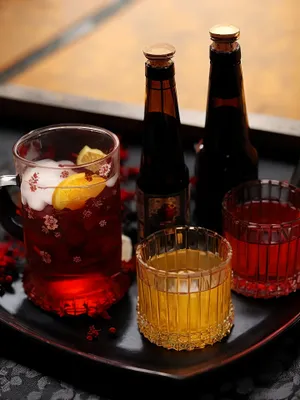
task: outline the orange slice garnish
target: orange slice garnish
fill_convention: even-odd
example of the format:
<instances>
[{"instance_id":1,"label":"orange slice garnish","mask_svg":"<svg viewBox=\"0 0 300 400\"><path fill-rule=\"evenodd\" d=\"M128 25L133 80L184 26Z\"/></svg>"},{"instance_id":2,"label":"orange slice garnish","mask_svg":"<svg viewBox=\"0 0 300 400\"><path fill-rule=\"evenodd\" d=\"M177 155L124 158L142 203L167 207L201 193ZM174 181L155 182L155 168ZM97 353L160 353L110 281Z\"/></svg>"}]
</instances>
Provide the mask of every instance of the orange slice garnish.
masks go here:
<instances>
[{"instance_id":1,"label":"orange slice garnish","mask_svg":"<svg viewBox=\"0 0 300 400\"><path fill-rule=\"evenodd\" d=\"M71 210L75 210L83 207L88 199L97 197L103 190L106 186L105 179L97 175L92 175L87 178L85 173L79 173L71 175L59 183L59 184L55 189L52 196L52 204L55 209L60 210L67 208Z\"/></svg>"},{"instance_id":2,"label":"orange slice garnish","mask_svg":"<svg viewBox=\"0 0 300 400\"><path fill-rule=\"evenodd\" d=\"M93 149L86 145L87 146L84 146L80 152L77 157L76 164L80 165L88 163L99 160L107 156L102 151L98 149ZM96 165L95 166L91 166L87 167L92 171L96 173L99 168L100 167Z\"/></svg>"}]
</instances>

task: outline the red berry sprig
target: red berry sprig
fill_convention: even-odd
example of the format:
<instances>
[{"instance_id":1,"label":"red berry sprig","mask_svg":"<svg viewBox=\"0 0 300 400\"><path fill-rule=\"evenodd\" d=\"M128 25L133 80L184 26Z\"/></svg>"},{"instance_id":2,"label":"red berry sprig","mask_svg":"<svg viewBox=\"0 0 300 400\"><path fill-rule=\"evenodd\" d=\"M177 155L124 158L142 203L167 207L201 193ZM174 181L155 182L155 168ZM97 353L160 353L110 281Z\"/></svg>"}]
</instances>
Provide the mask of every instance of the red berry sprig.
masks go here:
<instances>
[{"instance_id":1,"label":"red berry sprig","mask_svg":"<svg viewBox=\"0 0 300 400\"><path fill-rule=\"evenodd\" d=\"M93 324L92 326L90 326L86 336L86 338L88 341L92 341L98 339L99 335L99 333L101 329L99 329L97 330Z\"/></svg>"},{"instance_id":2,"label":"red berry sprig","mask_svg":"<svg viewBox=\"0 0 300 400\"><path fill-rule=\"evenodd\" d=\"M16 258L20 257L21 253L17 247L12 247L13 243L10 241L0 243L0 296L3 296L7 290L11 287L16 274Z\"/></svg>"}]
</instances>

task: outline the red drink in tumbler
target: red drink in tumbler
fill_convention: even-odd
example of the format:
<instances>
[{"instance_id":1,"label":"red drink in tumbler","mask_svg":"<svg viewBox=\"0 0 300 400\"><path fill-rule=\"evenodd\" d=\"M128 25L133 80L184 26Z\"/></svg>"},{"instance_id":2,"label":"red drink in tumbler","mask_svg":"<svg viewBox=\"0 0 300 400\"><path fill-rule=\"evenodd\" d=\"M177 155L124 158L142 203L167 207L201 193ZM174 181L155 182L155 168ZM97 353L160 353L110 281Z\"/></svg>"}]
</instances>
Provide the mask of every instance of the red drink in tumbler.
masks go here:
<instances>
[{"instance_id":1,"label":"red drink in tumbler","mask_svg":"<svg viewBox=\"0 0 300 400\"><path fill-rule=\"evenodd\" d=\"M235 189L225 197L223 213L223 219L224 235L231 244L233 252L232 262L233 276L233 289L242 294L249 296L266 298L284 295L296 290L298 277L300 269L300 190L283 183L268 181L257 181L253 183L248 183Z\"/></svg>"}]
</instances>

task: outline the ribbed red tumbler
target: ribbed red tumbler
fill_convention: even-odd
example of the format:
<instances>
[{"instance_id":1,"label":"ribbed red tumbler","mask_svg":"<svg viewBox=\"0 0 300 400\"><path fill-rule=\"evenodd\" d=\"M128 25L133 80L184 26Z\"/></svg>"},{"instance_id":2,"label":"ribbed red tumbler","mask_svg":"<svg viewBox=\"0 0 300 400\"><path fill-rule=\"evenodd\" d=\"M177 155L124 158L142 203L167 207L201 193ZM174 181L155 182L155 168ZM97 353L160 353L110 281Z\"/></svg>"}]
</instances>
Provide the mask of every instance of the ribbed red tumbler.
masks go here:
<instances>
[{"instance_id":1,"label":"ribbed red tumbler","mask_svg":"<svg viewBox=\"0 0 300 400\"><path fill-rule=\"evenodd\" d=\"M233 278L233 290L244 295L259 298L268 298L286 295L296 290L300 285L300 189L283 182L267 180L258 180L243 184L226 194L223 203L223 225L224 235L231 244L233 252L232 262Z\"/></svg>"}]
</instances>

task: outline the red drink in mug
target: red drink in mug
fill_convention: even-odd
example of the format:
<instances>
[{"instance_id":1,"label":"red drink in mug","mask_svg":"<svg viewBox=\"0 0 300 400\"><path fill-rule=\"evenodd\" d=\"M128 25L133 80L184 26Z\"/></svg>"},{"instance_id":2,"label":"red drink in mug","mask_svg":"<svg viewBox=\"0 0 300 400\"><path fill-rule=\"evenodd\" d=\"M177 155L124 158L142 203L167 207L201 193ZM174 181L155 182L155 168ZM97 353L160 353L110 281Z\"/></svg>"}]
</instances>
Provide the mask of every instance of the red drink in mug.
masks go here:
<instances>
[{"instance_id":1,"label":"red drink in mug","mask_svg":"<svg viewBox=\"0 0 300 400\"><path fill-rule=\"evenodd\" d=\"M85 313L92 315L100 314L123 297L130 285L130 277L121 269L121 209L119 171L120 167L119 140L113 133L97 127L76 125L57 125L35 130L24 136L14 145L13 152L17 174L20 182L23 222L23 229L27 258L23 281L25 291L29 299L42 308L48 311L53 311L60 315L77 315Z\"/></svg>"}]
</instances>

